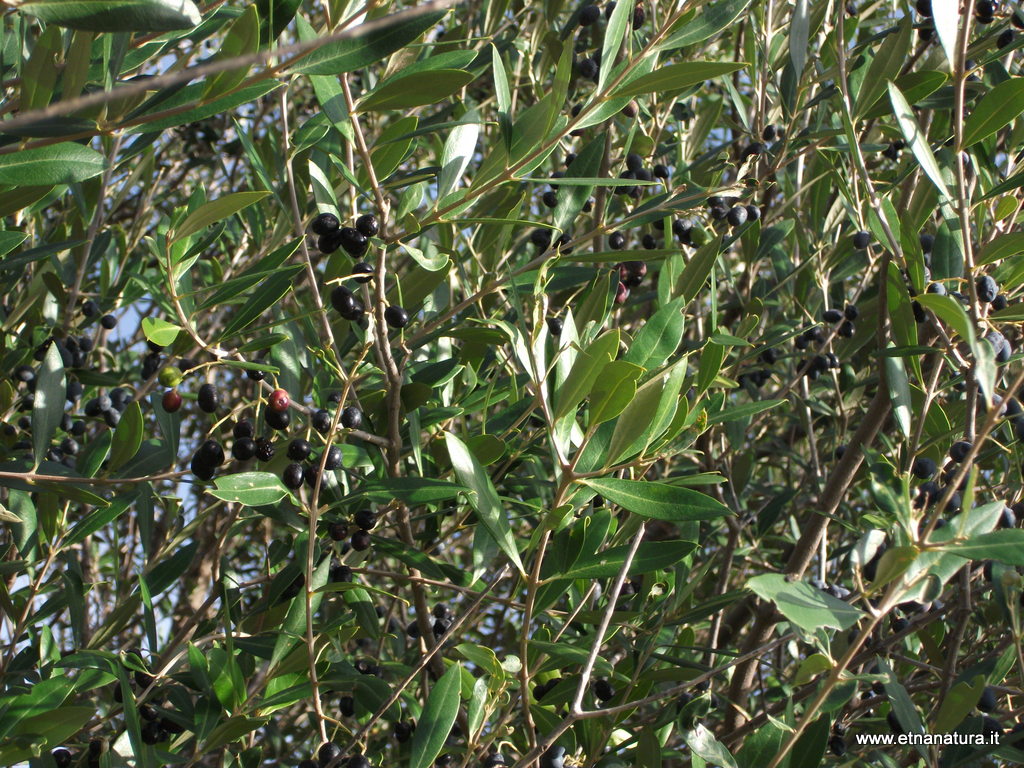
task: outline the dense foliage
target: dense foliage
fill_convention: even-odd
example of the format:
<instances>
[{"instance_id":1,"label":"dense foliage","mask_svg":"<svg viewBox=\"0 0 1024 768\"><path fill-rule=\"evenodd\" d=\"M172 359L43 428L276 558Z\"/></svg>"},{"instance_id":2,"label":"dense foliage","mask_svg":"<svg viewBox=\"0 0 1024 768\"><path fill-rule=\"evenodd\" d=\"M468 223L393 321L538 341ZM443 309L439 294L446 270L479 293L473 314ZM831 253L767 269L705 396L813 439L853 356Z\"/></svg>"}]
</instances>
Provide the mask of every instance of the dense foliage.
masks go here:
<instances>
[{"instance_id":1,"label":"dense foliage","mask_svg":"<svg viewBox=\"0 0 1024 768\"><path fill-rule=\"evenodd\" d=\"M0 764L43 766L454 766L808 768L818 765L986 765L1024 762L1016 720L1024 705L1022 475L1021 340L1024 234L1019 233L1024 83L1019 73L1024 15L1014 3L727 0L667 3L361 2L134 0L24 0L4 16L0 137L0 574ZM865 735L983 733L985 744L865 744Z\"/></svg>"}]
</instances>

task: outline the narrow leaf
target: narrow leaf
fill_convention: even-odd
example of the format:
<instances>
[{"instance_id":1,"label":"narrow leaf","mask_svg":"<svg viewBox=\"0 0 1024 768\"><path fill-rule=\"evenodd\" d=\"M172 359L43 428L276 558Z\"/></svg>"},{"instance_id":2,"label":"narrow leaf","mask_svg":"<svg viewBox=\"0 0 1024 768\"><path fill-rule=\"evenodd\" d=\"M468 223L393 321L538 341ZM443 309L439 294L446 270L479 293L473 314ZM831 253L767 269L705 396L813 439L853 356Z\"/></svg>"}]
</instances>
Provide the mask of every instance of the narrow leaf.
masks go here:
<instances>
[{"instance_id":1,"label":"narrow leaf","mask_svg":"<svg viewBox=\"0 0 1024 768\"><path fill-rule=\"evenodd\" d=\"M910 106L897 86L889 80L888 89L891 103L898 123L906 141L920 164L923 171L938 189L942 199L949 200L949 193L939 167L925 136L921 130Z\"/></svg>"},{"instance_id":2,"label":"narrow leaf","mask_svg":"<svg viewBox=\"0 0 1024 768\"><path fill-rule=\"evenodd\" d=\"M445 437L448 450L456 475L461 483L470 489L469 500L484 526L498 545L521 573L525 573L507 517L489 476L462 440L453 434L446 432Z\"/></svg>"},{"instance_id":3,"label":"narrow leaf","mask_svg":"<svg viewBox=\"0 0 1024 768\"><path fill-rule=\"evenodd\" d=\"M36 467L42 462L49 448L50 443L63 415L66 393L66 382L61 356L56 344L51 343L41 364L38 375L31 420L34 457Z\"/></svg>"},{"instance_id":4,"label":"narrow leaf","mask_svg":"<svg viewBox=\"0 0 1024 768\"><path fill-rule=\"evenodd\" d=\"M1024 110L1024 77L1016 77L1003 81L990 90L980 101L967 119L964 126L963 144L965 148L986 139L1018 117Z\"/></svg>"},{"instance_id":5,"label":"narrow leaf","mask_svg":"<svg viewBox=\"0 0 1024 768\"><path fill-rule=\"evenodd\" d=\"M704 494L689 488L657 482L629 480L610 478L592 478L580 481L598 492L608 500L629 511L644 517L676 522L714 519L731 514L729 509L720 502Z\"/></svg>"},{"instance_id":6,"label":"narrow leaf","mask_svg":"<svg viewBox=\"0 0 1024 768\"><path fill-rule=\"evenodd\" d=\"M411 747L410 768L428 768L439 754L452 729L459 711L462 670L461 664L452 664L431 690L413 736Z\"/></svg>"}]
</instances>

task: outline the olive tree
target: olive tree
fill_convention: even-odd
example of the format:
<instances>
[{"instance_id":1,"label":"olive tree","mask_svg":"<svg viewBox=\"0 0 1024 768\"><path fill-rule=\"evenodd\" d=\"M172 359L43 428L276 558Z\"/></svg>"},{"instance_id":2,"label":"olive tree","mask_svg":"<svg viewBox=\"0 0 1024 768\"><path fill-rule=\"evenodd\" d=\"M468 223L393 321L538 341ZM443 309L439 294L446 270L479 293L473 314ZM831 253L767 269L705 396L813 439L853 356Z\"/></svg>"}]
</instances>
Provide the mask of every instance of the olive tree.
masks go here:
<instances>
[{"instance_id":1,"label":"olive tree","mask_svg":"<svg viewBox=\"0 0 1024 768\"><path fill-rule=\"evenodd\" d=\"M1024 92L1017 4L984 0L612 2L272 0L194 5L191 0L17 0L3 18L0 136L0 616L0 765L491 768L671 767L806 768L820 764L953 766L1021 763L1023 567L1020 324L1024 320L1021 209Z\"/></svg>"}]
</instances>

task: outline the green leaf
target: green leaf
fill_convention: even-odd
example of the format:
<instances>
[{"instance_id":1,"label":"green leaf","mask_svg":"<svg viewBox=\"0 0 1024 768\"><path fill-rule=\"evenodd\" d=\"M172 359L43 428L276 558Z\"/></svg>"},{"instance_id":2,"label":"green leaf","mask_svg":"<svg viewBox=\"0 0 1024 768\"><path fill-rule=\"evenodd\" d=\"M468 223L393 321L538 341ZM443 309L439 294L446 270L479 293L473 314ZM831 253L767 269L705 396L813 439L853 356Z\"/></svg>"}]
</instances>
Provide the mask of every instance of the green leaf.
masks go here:
<instances>
[{"instance_id":1,"label":"green leaf","mask_svg":"<svg viewBox=\"0 0 1024 768\"><path fill-rule=\"evenodd\" d=\"M558 190L558 202L554 211L553 222L556 229L567 232L593 192L594 186L586 183L580 183ZM571 181L593 178L600 172L601 162L604 155L604 137L598 137L587 143L580 151L568 170L569 176L554 181L563 181L567 177Z\"/></svg>"},{"instance_id":2,"label":"green leaf","mask_svg":"<svg viewBox=\"0 0 1024 768\"><path fill-rule=\"evenodd\" d=\"M923 171L937 188L941 199L946 200L950 199L946 184L926 137L922 132L913 113L912 109L899 89L893 82L889 80L888 87L890 99L897 121L906 141L920 164Z\"/></svg>"},{"instance_id":3,"label":"green leaf","mask_svg":"<svg viewBox=\"0 0 1024 768\"><path fill-rule=\"evenodd\" d=\"M447 480L416 477L400 477L384 480L370 481L360 485L353 496L379 502L388 502L395 498L414 506L455 498L460 493L467 493L469 488Z\"/></svg>"},{"instance_id":4,"label":"green leaf","mask_svg":"<svg viewBox=\"0 0 1024 768\"><path fill-rule=\"evenodd\" d=\"M577 579L593 579L614 577L620 572L632 547L631 545L613 546L599 553L582 556L570 567L549 578L547 581L559 581ZM629 568L628 575L641 574L672 567L698 547L695 542L679 540L644 542L640 544Z\"/></svg>"},{"instance_id":5,"label":"green leaf","mask_svg":"<svg viewBox=\"0 0 1024 768\"><path fill-rule=\"evenodd\" d=\"M215 99L204 102L203 95L206 87L206 83L197 83L182 90L174 96L151 107L132 119L133 125L125 131L130 134L159 132L171 128L203 120L218 115L229 113L240 105L256 101L272 91L284 86L284 83L273 79L259 81Z\"/></svg>"},{"instance_id":6,"label":"green leaf","mask_svg":"<svg viewBox=\"0 0 1024 768\"><path fill-rule=\"evenodd\" d=\"M64 542L65 547L70 547L81 542L88 536L112 522L127 510L130 504L134 502L134 498L126 495L112 501L108 507L92 511L76 523L67 536Z\"/></svg>"},{"instance_id":7,"label":"green leaf","mask_svg":"<svg viewBox=\"0 0 1024 768\"><path fill-rule=\"evenodd\" d=\"M476 76L466 70L452 69L443 69L431 71L418 72L390 80L383 83L364 97L356 106L356 110L361 112L403 109L409 109L438 102L451 95L473 80Z\"/></svg>"},{"instance_id":8,"label":"green leaf","mask_svg":"<svg viewBox=\"0 0 1024 768\"><path fill-rule=\"evenodd\" d=\"M988 92L973 109L965 122L963 132L963 147L968 147L991 136L1018 117L1024 110L1024 77L1014 77L999 83Z\"/></svg>"},{"instance_id":9,"label":"green leaf","mask_svg":"<svg viewBox=\"0 0 1024 768\"><path fill-rule=\"evenodd\" d=\"M887 80L895 80L906 59L910 44L913 25L911 16L905 16L895 34L888 35L878 48L862 83L853 112L855 117L861 116L878 101L886 89Z\"/></svg>"},{"instance_id":10,"label":"green leaf","mask_svg":"<svg viewBox=\"0 0 1024 768\"><path fill-rule=\"evenodd\" d=\"M110 460L110 469L116 470L122 467L138 453L143 437L143 419L140 406L137 401L133 401L126 408L114 432Z\"/></svg>"},{"instance_id":11,"label":"green leaf","mask_svg":"<svg viewBox=\"0 0 1024 768\"><path fill-rule=\"evenodd\" d=\"M456 475L461 483L470 489L469 501L489 534L517 568L521 574L525 573L508 520L490 478L464 442L452 433L445 433L446 444Z\"/></svg>"},{"instance_id":12,"label":"green leaf","mask_svg":"<svg viewBox=\"0 0 1024 768\"><path fill-rule=\"evenodd\" d=\"M76 29L98 32L136 32L149 33L191 28L199 24L202 19L199 10L191 0L35 0L16 4L20 11L34 16L50 24Z\"/></svg>"},{"instance_id":13,"label":"green leaf","mask_svg":"<svg viewBox=\"0 0 1024 768\"><path fill-rule=\"evenodd\" d=\"M729 62L689 61L663 67L623 84L610 96L614 98L629 98L649 93L666 93L678 91L712 78L731 73L748 66L747 62Z\"/></svg>"},{"instance_id":14,"label":"green leaf","mask_svg":"<svg viewBox=\"0 0 1024 768\"><path fill-rule=\"evenodd\" d=\"M990 560L1016 566L1024 566L1024 529L1007 529L971 536L959 542L951 543L941 547L941 551L948 552L967 559Z\"/></svg>"},{"instance_id":15,"label":"green leaf","mask_svg":"<svg viewBox=\"0 0 1024 768\"><path fill-rule=\"evenodd\" d=\"M964 566L961 556L931 548L920 553L904 576L904 583L916 585L904 594L904 600L919 600L926 594L932 593L936 587L944 584ZM929 540L929 544L938 544L953 541L959 534L968 538L990 532L995 528L1004 506L1004 501L997 501L985 505L974 507L952 518L946 526L933 532Z\"/></svg>"},{"instance_id":16,"label":"green leaf","mask_svg":"<svg viewBox=\"0 0 1024 768\"><path fill-rule=\"evenodd\" d=\"M798 78L802 75L806 62L808 49L810 21L809 5L807 0L796 0L794 11L790 24L790 32L788 36L790 58L794 72Z\"/></svg>"},{"instance_id":17,"label":"green leaf","mask_svg":"<svg viewBox=\"0 0 1024 768\"><path fill-rule=\"evenodd\" d=\"M1014 232L1008 232L997 237L983 247L976 260L976 265L983 266L1015 255L1024 252L1024 233Z\"/></svg>"},{"instance_id":18,"label":"green leaf","mask_svg":"<svg viewBox=\"0 0 1024 768\"><path fill-rule=\"evenodd\" d=\"M93 178L104 171L106 161L103 155L88 147L72 142L63 142L57 144L18 151L10 154L0 155L0 183L19 187L70 184Z\"/></svg>"},{"instance_id":19,"label":"green leaf","mask_svg":"<svg viewBox=\"0 0 1024 768\"><path fill-rule=\"evenodd\" d=\"M410 752L410 768L428 768L439 754L454 725L459 710L462 673L461 664L452 664L431 690L413 736Z\"/></svg>"},{"instance_id":20,"label":"green leaf","mask_svg":"<svg viewBox=\"0 0 1024 768\"><path fill-rule=\"evenodd\" d=\"M727 748L715 738L713 734L702 724L698 724L691 730L682 732L684 740L693 752L707 762L723 768L738 768L735 760Z\"/></svg>"},{"instance_id":21,"label":"green leaf","mask_svg":"<svg viewBox=\"0 0 1024 768\"><path fill-rule=\"evenodd\" d=\"M252 293L248 300L238 311L227 325L221 336L221 340L227 340L253 322L266 310L279 302L291 287L294 276L304 269L302 265L292 265L286 267L282 267L279 271L262 282L258 289Z\"/></svg>"},{"instance_id":22,"label":"green leaf","mask_svg":"<svg viewBox=\"0 0 1024 768\"><path fill-rule=\"evenodd\" d=\"M664 364L681 344L685 322L685 299L679 298L664 305L645 322L623 359L649 370L657 368Z\"/></svg>"},{"instance_id":23,"label":"green leaf","mask_svg":"<svg viewBox=\"0 0 1024 768\"><path fill-rule=\"evenodd\" d=\"M612 330L599 337L586 348L578 354L567 378L554 394L554 403L553 416L556 421L575 409L591 390L596 379L604 368L616 355L620 339L618 330Z\"/></svg>"},{"instance_id":24,"label":"green leaf","mask_svg":"<svg viewBox=\"0 0 1024 768\"><path fill-rule=\"evenodd\" d=\"M934 721L933 728L936 733L947 733L956 728L978 703L979 699L985 688L985 675L976 675L973 685L966 681L962 681L955 684L944 699Z\"/></svg>"},{"instance_id":25,"label":"green leaf","mask_svg":"<svg viewBox=\"0 0 1024 768\"><path fill-rule=\"evenodd\" d=\"M605 458L605 465L613 464L638 450L642 453L658 435L651 429L652 421L658 411L669 374L666 372L649 380L639 388L634 399L628 404L616 421Z\"/></svg>"},{"instance_id":26,"label":"green leaf","mask_svg":"<svg viewBox=\"0 0 1024 768\"><path fill-rule=\"evenodd\" d=\"M934 294L920 294L914 298L921 306L934 312L938 318L955 330L960 337L968 342L970 346L974 347L976 343L974 331L970 320L963 306L951 296Z\"/></svg>"},{"instance_id":27,"label":"green leaf","mask_svg":"<svg viewBox=\"0 0 1024 768\"><path fill-rule=\"evenodd\" d=\"M719 372L726 353L725 347L714 342L708 342L701 351L695 390L698 395L703 394L714 382Z\"/></svg>"},{"instance_id":28,"label":"green leaf","mask_svg":"<svg viewBox=\"0 0 1024 768\"><path fill-rule=\"evenodd\" d=\"M846 629L858 621L863 615L862 611L802 581L789 581L784 574L764 574L747 580L747 586L761 598L773 602L788 620L804 631L809 633L822 628Z\"/></svg>"},{"instance_id":29,"label":"green leaf","mask_svg":"<svg viewBox=\"0 0 1024 768\"><path fill-rule=\"evenodd\" d=\"M719 253L720 241L719 237L712 237L709 241L700 247L693 255L678 278L675 289L675 293L684 299L687 304L693 299L704 285L710 275Z\"/></svg>"},{"instance_id":30,"label":"green leaf","mask_svg":"<svg viewBox=\"0 0 1024 768\"><path fill-rule=\"evenodd\" d=\"M261 506L276 503L290 493L277 475L269 472L253 471L220 477L214 480L215 489L207 491L212 495L225 501L235 502L248 506Z\"/></svg>"},{"instance_id":31,"label":"green leaf","mask_svg":"<svg viewBox=\"0 0 1024 768\"><path fill-rule=\"evenodd\" d=\"M781 399L764 400L736 405L724 401L722 410L708 415L708 425L745 419L757 414L788 403L789 401Z\"/></svg>"},{"instance_id":32,"label":"green leaf","mask_svg":"<svg viewBox=\"0 0 1024 768\"><path fill-rule=\"evenodd\" d=\"M692 489L664 483L610 478L592 478L581 481L618 506L643 517L676 522L710 520L731 514L730 510L719 501Z\"/></svg>"},{"instance_id":33,"label":"green leaf","mask_svg":"<svg viewBox=\"0 0 1024 768\"><path fill-rule=\"evenodd\" d=\"M640 366L620 360L613 360L604 367L595 381L590 393L590 425L599 424L614 418L631 402L636 392L636 382L644 371Z\"/></svg>"},{"instance_id":34,"label":"green leaf","mask_svg":"<svg viewBox=\"0 0 1024 768\"><path fill-rule=\"evenodd\" d=\"M38 371L36 388L31 420L32 428L33 453L36 467L43 461L57 428L61 421L66 400L66 381L61 356L56 344L51 343L48 348Z\"/></svg>"},{"instance_id":35,"label":"green leaf","mask_svg":"<svg viewBox=\"0 0 1024 768\"><path fill-rule=\"evenodd\" d=\"M475 151L477 141L480 131L480 126L476 123L467 123L454 128L446 140L442 156L442 167L439 177L437 196L439 200L457 188L458 182L466 170ZM478 120L479 116L475 110L471 110L464 115L465 120Z\"/></svg>"},{"instance_id":36,"label":"green leaf","mask_svg":"<svg viewBox=\"0 0 1024 768\"><path fill-rule=\"evenodd\" d=\"M8 699L0 723L0 738L7 736L18 723L27 718L49 713L61 705L74 690L74 684L70 678L59 676L41 681L32 686L28 691Z\"/></svg>"},{"instance_id":37,"label":"green leaf","mask_svg":"<svg viewBox=\"0 0 1024 768\"><path fill-rule=\"evenodd\" d=\"M909 437L911 433L913 410L908 379L903 357L885 356L884 361L887 383L892 404L894 417L905 437ZM887 346L893 347L892 341Z\"/></svg>"},{"instance_id":38,"label":"green leaf","mask_svg":"<svg viewBox=\"0 0 1024 768\"><path fill-rule=\"evenodd\" d=\"M601 61L602 65L599 70L598 77L597 92L603 93L606 87L610 75L616 62L616 57L626 35L632 14L632 9L627 1L616 5L609 19L604 31Z\"/></svg>"},{"instance_id":39,"label":"green leaf","mask_svg":"<svg viewBox=\"0 0 1024 768\"><path fill-rule=\"evenodd\" d=\"M22 232L14 231L2 231L0 234L0 256L4 256L12 250L23 243L27 238L27 234Z\"/></svg>"},{"instance_id":40,"label":"green leaf","mask_svg":"<svg viewBox=\"0 0 1024 768\"><path fill-rule=\"evenodd\" d=\"M259 49L260 27L260 17L255 4L248 6L242 14L231 24L215 60L222 61L254 53ZM229 92L242 83L249 69L247 65L216 74L208 80L203 99L214 98Z\"/></svg>"},{"instance_id":41,"label":"green leaf","mask_svg":"<svg viewBox=\"0 0 1024 768\"><path fill-rule=\"evenodd\" d=\"M959 0L932 0L932 10L933 22L941 44L946 56L950 70L952 72L956 58L956 45L958 33L958 23L960 16L960 5Z\"/></svg>"},{"instance_id":42,"label":"green leaf","mask_svg":"<svg viewBox=\"0 0 1024 768\"><path fill-rule=\"evenodd\" d=\"M322 46L301 59L299 65L291 71L309 75L337 75L362 68L381 60L416 40L423 32L434 27L448 12L443 10L401 19L354 38L341 40Z\"/></svg>"},{"instance_id":43,"label":"green leaf","mask_svg":"<svg viewBox=\"0 0 1024 768\"><path fill-rule=\"evenodd\" d=\"M202 749L203 753L210 753L236 741L263 726L269 721L270 717L248 717L237 715L228 718L219 723L208 735Z\"/></svg>"},{"instance_id":44,"label":"green leaf","mask_svg":"<svg viewBox=\"0 0 1024 768\"><path fill-rule=\"evenodd\" d=\"M671 30L665 40L655 46L655 50L670 50L704 41L733 24L750 4L750 0L717 0L716 2L702 3L696 16L686 14L680 21L678 31Z\"/></svg>"},{"instance_id":45,"label":"green leaf","mask_svg":"<svg viewBox=\"0 0 1024 768\"><path fill-rule=\"evenodd\" d=\"M232 193L206 203L193 212L176 228L173 240L181 240L200 231L213 223L229 217L241 210L262 200L272 193L265 191L241 192Z\"/></svg>"},{"instance_id":46,"label":"green leaf","mask_svg":"<svg viewBox=\"0 0 1024 768\"><path fill-rule=\"evenodd\" d=\"M146 317L142 319L141 327L146 338L156 344L163 347L170 346L174 341L182 328L159 318Z\"/></svg>"}]
</instances>

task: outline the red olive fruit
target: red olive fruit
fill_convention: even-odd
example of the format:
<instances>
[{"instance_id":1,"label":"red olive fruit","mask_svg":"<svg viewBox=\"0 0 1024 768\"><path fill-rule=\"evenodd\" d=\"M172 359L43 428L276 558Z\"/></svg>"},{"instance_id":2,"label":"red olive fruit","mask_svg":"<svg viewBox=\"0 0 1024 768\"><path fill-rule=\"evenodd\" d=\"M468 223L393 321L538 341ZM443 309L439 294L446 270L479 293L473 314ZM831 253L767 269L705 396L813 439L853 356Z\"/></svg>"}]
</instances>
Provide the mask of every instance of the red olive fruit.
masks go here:
<instances>
[{"instance_id":1,"label":"red olive fruit","mask_svg":"<svg viewBox=\"0 0 1024 768\"><path fill-rule=\"evenodd\" d=\"M165 411L169 413L173 413L179 410L182 404L182 398L179 392L175 389L170 389L165 392L162 398L162 405Z\"/></svg>"},{"instance_id":2,"label":"red olive fruit","mask_svg":"<svg viewBox=\"0 0 1024 768\"><path fill-rule=\"evenodd\" d=\"M287 392L282 389L275 389L270 395L268 399L269 407L273 410L279 412L284 412L290 407L290 399Z\"/></svg>"}]
</instances>

